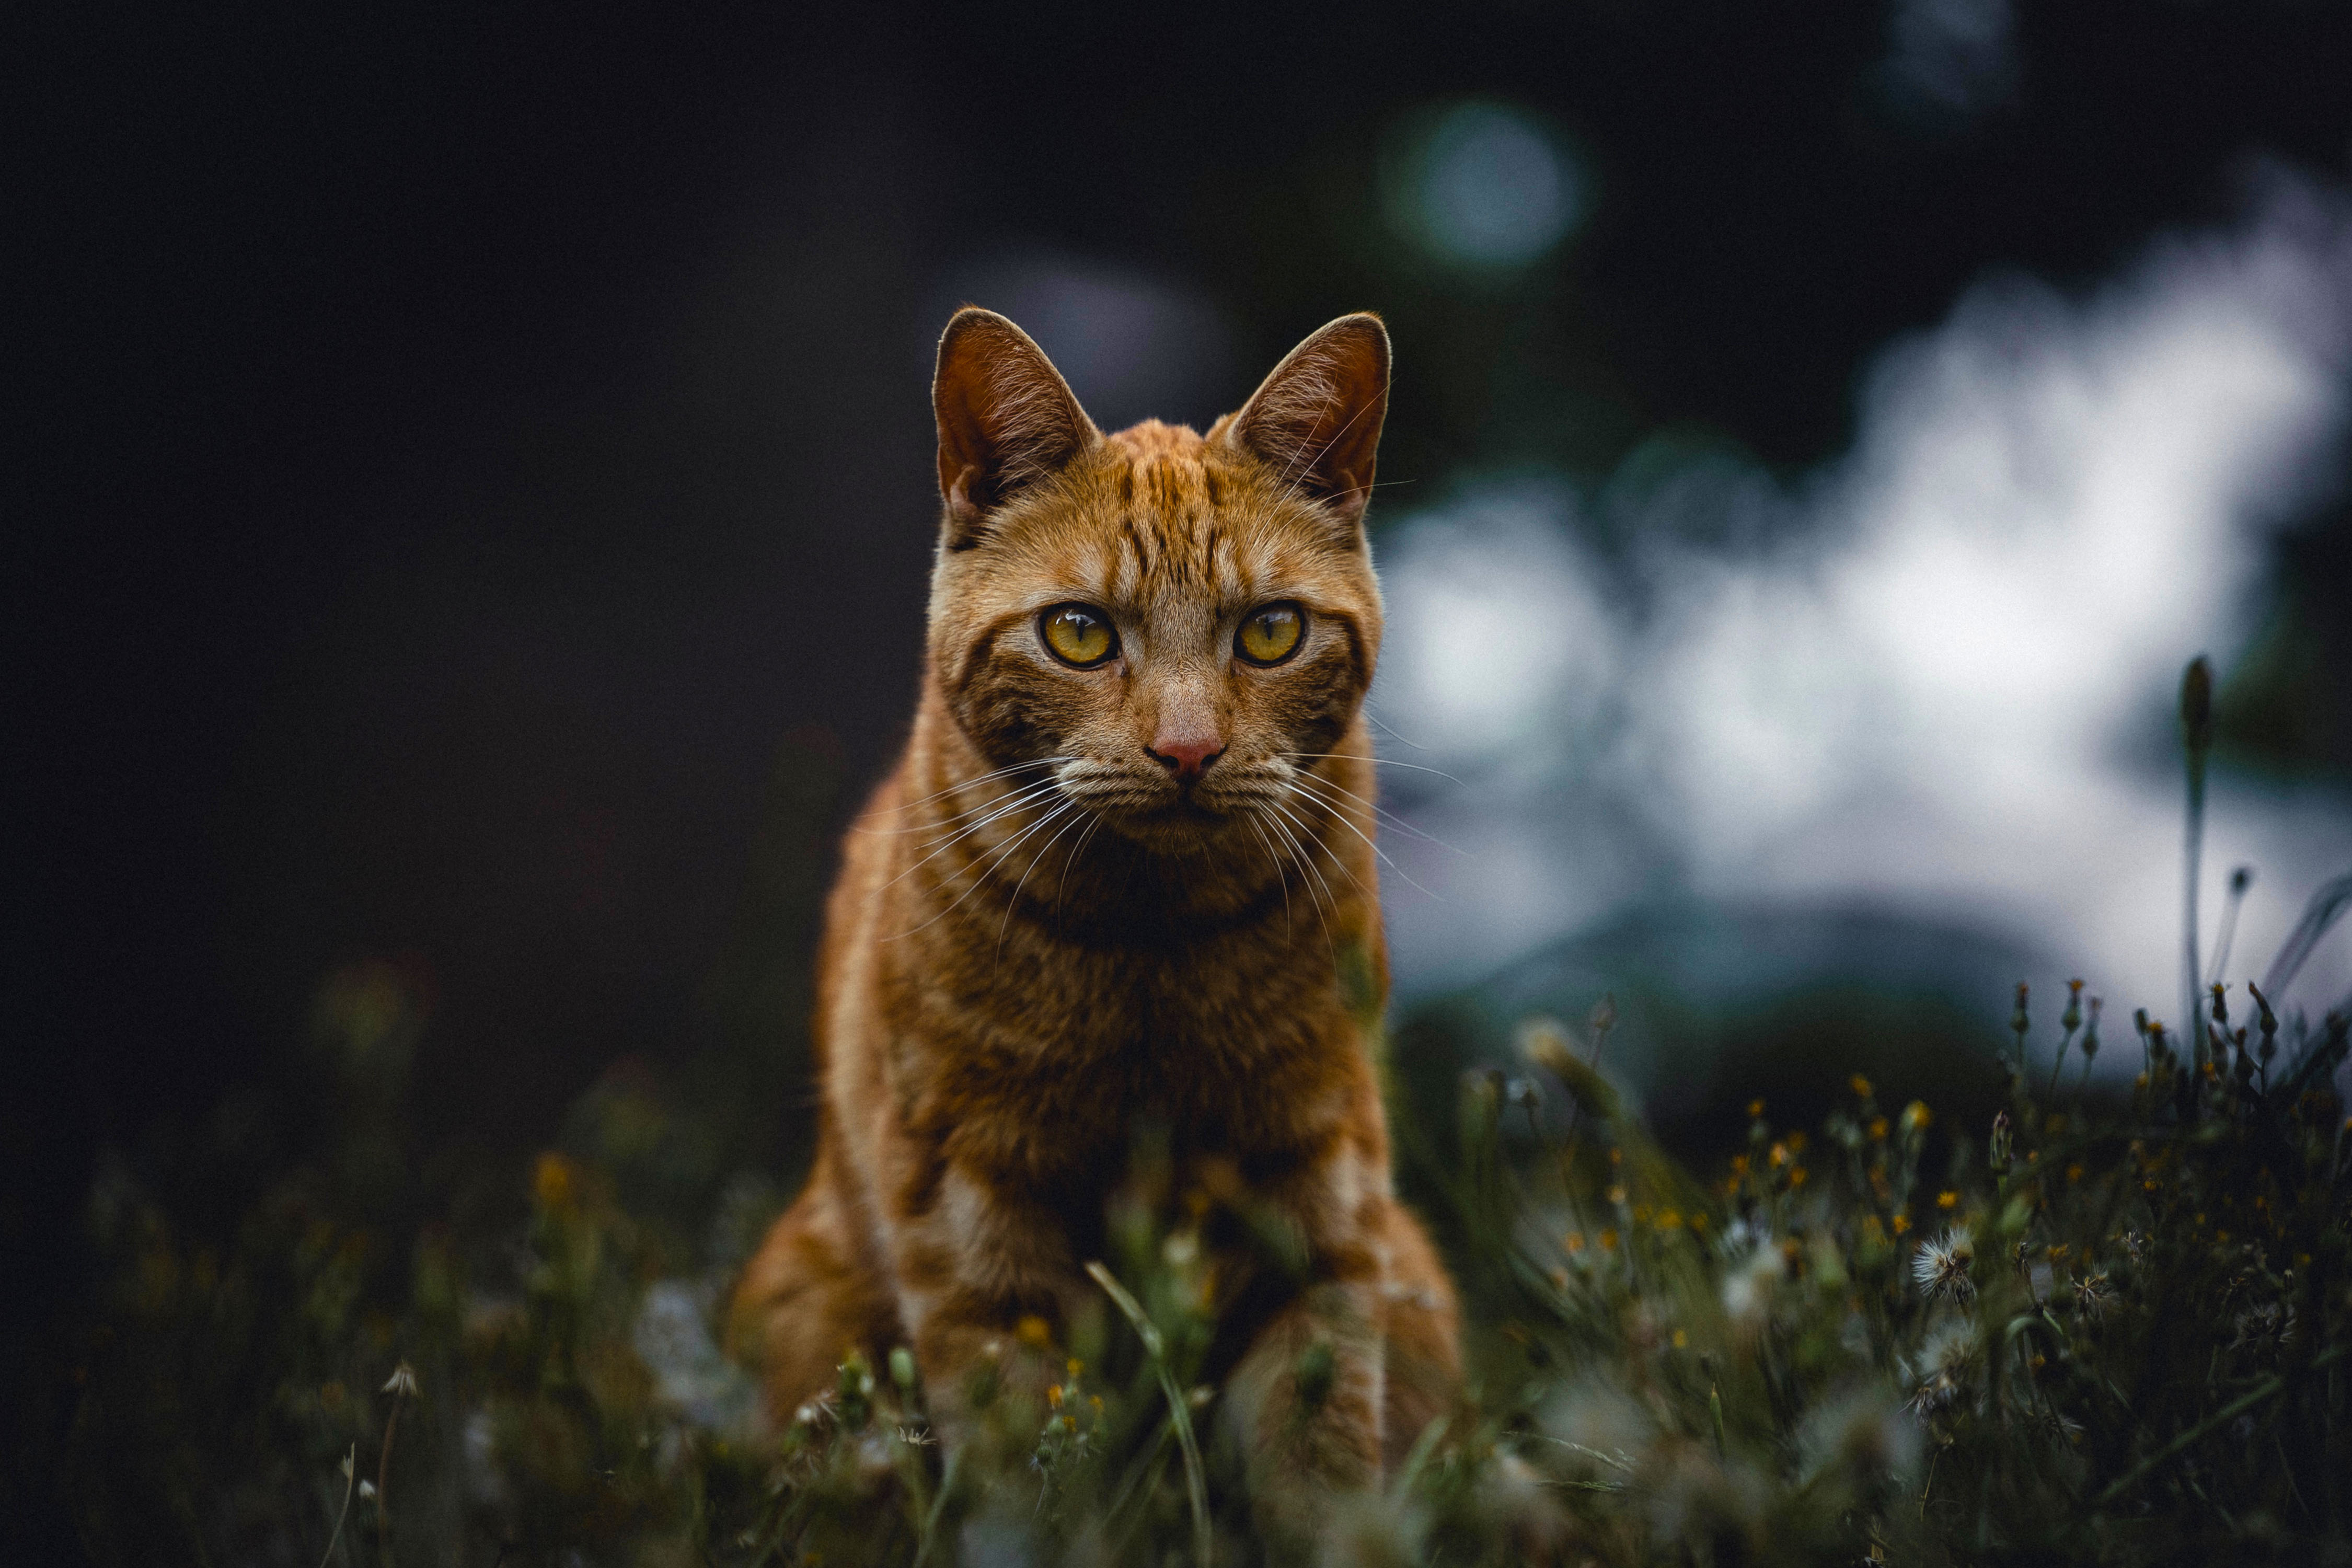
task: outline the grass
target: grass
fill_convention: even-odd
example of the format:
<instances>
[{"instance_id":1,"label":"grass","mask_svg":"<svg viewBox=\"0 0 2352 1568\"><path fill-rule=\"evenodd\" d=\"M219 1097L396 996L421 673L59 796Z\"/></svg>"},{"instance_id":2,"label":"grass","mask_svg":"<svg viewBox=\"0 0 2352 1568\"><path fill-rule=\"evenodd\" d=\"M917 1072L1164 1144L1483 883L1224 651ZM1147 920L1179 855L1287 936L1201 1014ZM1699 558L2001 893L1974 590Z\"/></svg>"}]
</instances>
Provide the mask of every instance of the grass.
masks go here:
<instances>
[{"instance_id":1,"label":"grass","mask_svg":"<svg viewBox=\"0 0 2352 1568\"><path fill-rule=\"evenodd\" d=\"M1469 1385L1380 1494L1344 1500L1324 1543L1334 1563L1513 1563L1548 1535L1560 1561L1607 1563L2352 1562L2352 1126L2334 1089L2347 1023L2278 1018L2253 986L2207 989L2185 1030L2137 1015L2127 1030L2074 984L2056 1008L2016 987L2011 1053L1983 1065L1998 1110L1961 1127L1856 1075L1811 1126L1785 1125L1759 1100L1741 1140L1696 1165L1669 1157L1602 1068L1614 1013L1521 1026L1516 1063L1464 1076L1450 1121L1396 1105L1403 1177L1445 1242L1468 1310ZM1139 1139L1136 1188L1170 1200L1113 1206L1094 1311L1009 1330L994 1365L1043 1364L1052 1391L982 1371L971 1440L942 1453L910 1355L842 1366L836 1388L771 1430L711 1335L729 1280L780 1202L779 1187L714 1155L726 1142L689 1102L642 1076L608 1080L576 1110L564 1146L504 1170L419 1169L403 1108L416 1019L388 972L358 971L330 984L320 1018L328 1071L304 1103L305 1136L222 1186L184 1156L170 1185L111 1163L89 1204L101 1285L63 1352L74 1413L58 1477L98 1563L789 1564L1241 1563L1262 1561L1203 1371L1217 1326L1209 1235L1234 1232L1207 1196L1169 1192L1166 1157ZM2344 906L2322 900L2294 943L2296 963ZM2129 1083L2092 1065L2129 1052Z\"/></svg>"}]
</instances>

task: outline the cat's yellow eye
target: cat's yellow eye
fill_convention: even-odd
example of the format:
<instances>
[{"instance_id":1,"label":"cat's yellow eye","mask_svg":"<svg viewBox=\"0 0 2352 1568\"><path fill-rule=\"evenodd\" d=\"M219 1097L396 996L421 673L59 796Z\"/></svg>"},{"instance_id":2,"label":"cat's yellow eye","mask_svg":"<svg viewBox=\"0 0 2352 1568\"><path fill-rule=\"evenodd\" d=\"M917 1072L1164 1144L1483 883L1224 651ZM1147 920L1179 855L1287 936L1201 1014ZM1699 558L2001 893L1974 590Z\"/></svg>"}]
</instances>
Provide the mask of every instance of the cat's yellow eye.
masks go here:
<instances>
[{"instance_id":1,"label":"cat's yellow eye","mask_svg":"<svg viewBox=\"0 0 2352 1568\"><path fill-rule=\"evenodd\" d=\"M1302 609L1294 603L1276 603L1255 609L1243 620L1235 639L1236 653L1244 659L1257 665L1276 665L1294 654L1303 639L1305 618Z\"/></svg>"},{"instance_id":2,"label":"cat's yellow eye","mask_svg":"<svg viewBox=\"0 0 2352 1568\"><path fill-rule=\"evenodd\" d=\"M1066 604L1046 610L1040 618L1041 634L1049 649L1061 660L1077 668L1091 668L1104 663L1118 650L1118 637L1108 617L1100 611L1086 605Z\"/></svg>"}]
</instances>

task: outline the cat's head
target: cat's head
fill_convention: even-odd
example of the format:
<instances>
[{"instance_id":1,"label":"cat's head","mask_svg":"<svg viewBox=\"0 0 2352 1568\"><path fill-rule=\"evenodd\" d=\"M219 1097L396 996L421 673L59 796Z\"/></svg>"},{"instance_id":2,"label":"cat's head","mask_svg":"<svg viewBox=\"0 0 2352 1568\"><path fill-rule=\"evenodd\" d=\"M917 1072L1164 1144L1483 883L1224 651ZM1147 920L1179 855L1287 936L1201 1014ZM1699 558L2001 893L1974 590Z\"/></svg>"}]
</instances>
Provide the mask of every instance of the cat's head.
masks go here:
<instances>
[{"instance_id":1,"label":"cat's head","mask_svg":"<svg viewBox=\"0 0 2352 1568\"><path fill-rule=\"evenodd\" d=\"M1009 320L969 307L951 319L940 343L934 394L944 515L929 609L929 677L956 723L991 766L1049 763L1065 795L1135 839L1177 848L1223 835L1285 804L1293 777L1348 734L1372 677L1381 630L1381 605L1362 527L1389 387L1390 342L1377 316L1345 315L1312 334L1276 367L1240 411L1218 420L1205 435L1150 421L1112 435L1098 431L1045 354Z\"/></svg>"}]
</instances>

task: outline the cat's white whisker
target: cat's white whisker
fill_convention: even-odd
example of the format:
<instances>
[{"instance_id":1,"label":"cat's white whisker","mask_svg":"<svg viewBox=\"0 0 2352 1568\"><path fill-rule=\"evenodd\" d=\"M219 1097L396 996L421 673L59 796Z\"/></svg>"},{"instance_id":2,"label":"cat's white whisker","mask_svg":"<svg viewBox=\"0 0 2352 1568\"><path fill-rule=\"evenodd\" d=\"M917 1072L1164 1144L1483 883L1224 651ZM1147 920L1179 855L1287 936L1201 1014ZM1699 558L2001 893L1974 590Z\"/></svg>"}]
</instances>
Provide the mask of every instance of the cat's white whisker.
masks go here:
<instances>
[{"instance_id":1,"label":"cat's white whisker","mask_svg":"<svg viewBox=\"0 0 2352 1568\"><path fill-rule=\"evenodd\" d=\"M1048 766L1073 761L1073 757L1065 755L1043 758L1012 764L961 780L931 794L914 800L900 802L886 809L886 813L904 813L985 783L1034 768ZM851 830L865 833L901 833L922 831L943 824L925 823L904 828L871 828L865 826L861 821L851 824ZM965 812L944 820L952 822L972 813ZM983 805L971 810L985 810Z\"/></svg>"},{"instance_id":2,"label":"cat's white whisker","mask_svg":"<svg viewBox=\"0 0 2352 1568\"><path fill-rule=\"evenodd\" d=\"M1292 787L1306 786L1334 792L1337 797L1359 803L1372 814L1377 823L1388 828L1456 854L1464 853L1360 794L1307 770L1296 770L1284 781ZM1326 796L1327 804L1333 798Z\"/></svg>"},{"instance_id":3,"label":"cat's white whisker","mask_svg":"<svg viewBox=\"0 0 2352 1568\"><path fill-rule=\"evenodd\" d=\"M1078 809L1075 802L1065 801L993 852L995 858L981 868L969 868L971 879L969 886L949 905L923 923L887 940L898 940L914 935L952 914L996 872L1023 844L1045 827L1067 813Z\"/></svg>"},{"instance_id":4,"label":"cat's white whisker","mask_svg":"<svg viewBox=\"0 0 2352 1568\"><path fill-rule=\"evenodd\" d=\"M929 848L929 853L884 885L884 891L920 869L957 843L1005 816L1036 805L1057 791L1060 786L1052 780L1020 792L1007 801L999 802L989 815Z\"/></svg>"},{"instance_id":5,"label":"cat's white whisker","mask_svg":"<svg viewBox=\"0 0 2352 1568\"><path fill-rule=\"evenodd\" d=\"M1433 899L1438 896L1414 879L1399 866L1333 802L1319 797L1301 788L1294 782L1289 786L1301 799L1311 802L1321 807L1328 816L1360 838L1378 859L1409 885Z\"/></svg>"},{"instance_id":6,"label":"cat's white whisker","mask_svg":"<svg viewBox=\"0 0 2352 1568\"><path fill-rule=\"evenodd\" d=\"M1246 819L1266 854L1272 868L1276 869L1283 896L1286 913L1286 937L1295 935L1295 925L1287 887L1286 875L1280 860L1275 854L1271 842L1267 837L1261 824L1254 816Z\"/></svg>"},{"instance_id":7,"label":"cat's white whisker","mask_svg":"<svg viewBox=\"0 0 2352 1568\"><path fill-rule=\"evenodd\" d=\"M1006 910L1001 923L992 963L1001 963L1003 947L1022 891L1027 880L1051 850L1072 827L1078 826L1085 821L1086 814L1082 811L1055 833L1031 858L1008 899Z\"/></svg>"},{"instance_id":8,"label":"cat's white whisker","mask_svg":"<svg viewBox=\"0 0 2352 1568\"><path fill-rule=\"evenodd\" d=\"M1378 766L1395 767L1435 775L1457 785L1463 785L1464 781L1441 770L1396 760L1348 752L1286 752L1275 753L1287 758L1307 759L1311 762L1332 758L1357 761Z\"/></svg>"},{"instance_id":9,"label":"cat's white whisker","mask_svg":"<svg viewBox=\"0 0 2352 1568\"><path fill-rule=\"evenodd\" d=\"M1056 891L1055 908L1058 913L1070 875L1096 833L1106 820L1098 812L1090 813L1092 820L1066 861Z\"/></svg>"},{"instance_id":10,"label":"cat's white whisker","mask_svg":"<svg viewBox=\"0 0 2352 1568\"><path fill-rule=\"evenodd\" d=\"M1289 844L1293 858L1302 868L1302 884L1307 887L1323 929L1327 943L1336 966L1337 961L1336 944L1330 930L1330 902L1337 899L1295 832L1278 816L1263 818Z\"/></svg>"}]
</instances>

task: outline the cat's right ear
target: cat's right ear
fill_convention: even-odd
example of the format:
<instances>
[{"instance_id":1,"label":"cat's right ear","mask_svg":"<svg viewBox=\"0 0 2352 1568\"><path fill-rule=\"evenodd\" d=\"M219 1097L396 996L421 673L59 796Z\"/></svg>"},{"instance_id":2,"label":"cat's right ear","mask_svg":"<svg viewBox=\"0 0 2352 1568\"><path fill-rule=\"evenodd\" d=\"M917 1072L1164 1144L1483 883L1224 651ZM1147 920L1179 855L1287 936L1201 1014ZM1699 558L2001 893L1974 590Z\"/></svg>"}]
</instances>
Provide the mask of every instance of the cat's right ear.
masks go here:
<instances>
[{"instance_id":1,"label":"cat's right ear","mask_svg":"<svg viewBox=\"0 0 2352 1568\"><path fill-rule=\"evenodd\" d=\"M967 305L951 318L940 340L934 386L940 487L946 508L946 542L950 549L966 549L981 542L989 514L1023 486L1050 475L1092 447L1101 437L1062 377L1035 343L1008 319L992 311Z\"/></svg>"}]
</instances>

